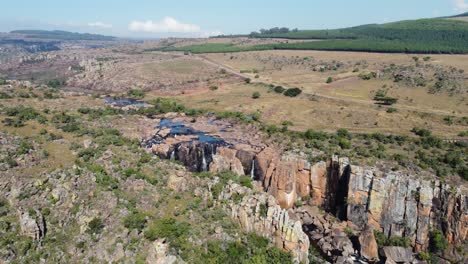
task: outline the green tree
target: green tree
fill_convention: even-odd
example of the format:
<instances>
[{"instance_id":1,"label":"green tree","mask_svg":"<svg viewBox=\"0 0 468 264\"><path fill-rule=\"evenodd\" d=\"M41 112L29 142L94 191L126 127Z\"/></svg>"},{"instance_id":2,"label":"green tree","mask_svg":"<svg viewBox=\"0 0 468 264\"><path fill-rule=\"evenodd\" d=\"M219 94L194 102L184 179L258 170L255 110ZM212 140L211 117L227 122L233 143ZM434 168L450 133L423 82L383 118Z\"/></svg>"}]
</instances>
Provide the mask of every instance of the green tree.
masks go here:
<instances>
[{"instance_id":1,"label":"green tree","mask_svg":"<svg viewBox=\"0 0 468 264\"><path fill-rule=\"evenodd\" d=\"M257 91L253 93L252 96L253 99L257 99L260 98L261 94Z\"/></svg>"}]
</instances>

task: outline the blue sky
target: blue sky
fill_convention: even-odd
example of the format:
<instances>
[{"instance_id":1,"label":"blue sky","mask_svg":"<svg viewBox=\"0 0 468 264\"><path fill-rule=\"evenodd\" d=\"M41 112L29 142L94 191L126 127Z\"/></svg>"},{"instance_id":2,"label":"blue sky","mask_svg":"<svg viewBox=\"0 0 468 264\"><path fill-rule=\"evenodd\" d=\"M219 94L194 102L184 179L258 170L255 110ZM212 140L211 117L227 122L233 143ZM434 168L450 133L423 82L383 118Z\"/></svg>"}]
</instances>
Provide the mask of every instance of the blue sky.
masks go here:
<instances>
[{"instance_id":1,"label":"blue sky","mask_svg":"<svg viewBox=\"0 0 468 264\"><path fill-rule=\"evenodd\" d=\"M451 15L468 11L468 0L287 0L238 0L234 1L182 0L74 0L5 0L2 4L2 15L0 19L0 33L16 29L59 29L80 32L89 32L131 37L197 36L206 36L212 34L248 33L255 30L277 26L304 29L336 28L371 23L382 23L400 20Z\"/></svg>"}]
</instances>

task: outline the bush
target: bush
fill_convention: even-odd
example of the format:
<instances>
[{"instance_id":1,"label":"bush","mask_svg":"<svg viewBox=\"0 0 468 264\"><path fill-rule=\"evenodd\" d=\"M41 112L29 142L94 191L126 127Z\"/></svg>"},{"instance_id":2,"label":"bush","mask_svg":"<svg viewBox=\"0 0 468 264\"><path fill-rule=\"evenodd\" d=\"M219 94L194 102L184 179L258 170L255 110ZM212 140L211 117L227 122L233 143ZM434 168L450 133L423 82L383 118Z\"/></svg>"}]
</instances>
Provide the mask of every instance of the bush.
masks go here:
<instances>
[{"instance_id":1,"label":"bush","mask_svg":"<svg viewBox=\"0 0 468 264\"><path fill-rule=\"evenodd\" d=\"M214 91L218 90L218 86L214 85L212 85L208 88L212 91Z\"/></svg>"},{"instance_id":2,"label":"bush","mask_svg":"<svg viewBox=\"0 0 468 264\"><path fill-rule=\"evenodd\" d=\"M431 251L432 252L436 253L440 253L446 250L448 246L448 242L443 234L440 230L436 229L430 232L430 236L429 247Z\"/></svg>"},{"instance_id":3,"label":"bush","mask_svg":"<svg viewBox=\"0 0 468 264\"><path fill-rule=\"evenodd\" d=\"M341 138L344 138L351 139L351 135L347 129L341 128L342 129L338 129L337 132L337 136Z\"/></svg>"},{"instance_id":4,"label":"bush","mask_svg":"<svg viewBox=\"0 0 468 264\"><path fill-rule=\"evenodd\" d=\"M154 241L159 238L166 238L172 247L178 248L185 242L190 230L190 224L185 222L180 222L175 219L171 217L165 217L167 218L158 219L150 225L147 231L145 231L144 236L147 240Z\"/></svg>"},{"instance_id":5,"label":"bush","mask_svg":"<svg viewBox=\"0 0 468 264\"><path fill-rule=\"evenodd\" d=\"M246 78L245 80L244 78L245 83L249 84L250 82L251 84L251 79L250 78Z\"/></svg>"},{"instance_id":6,"label":"bush","mask_svg":"<svg viewBox=\"0 0 468 264\"><path fill-rule=\"evenodd\" d=\"M370 80L376 77L376 73L374 72L363 72L361 73L357 76L363 80Z\"/></svg>"},{"instance_id":7,"label":"bush","mask_svg":"<svg viewBox=\"0 0 468 264\"><path fill-rule=\"evenodd\" d=\"M255 99L261 98L259 97L261 96L259 92L255 92L252 94L252 98Z\"/></svg>"},{"instance_id":8,"label":"bush","mask_svg":"<svg viewBox=\"0 0 468 264\"><path fill-rule=\"evenodd\" d=\"M251 188L249 189L253 189L253 186L251 178L246 176L241 176L239 179L239 184L244 187Z\"/></svg>"},{"instance_id":9,"label":"bush","mask_svg":"<svg viewBox=\"0 0 468 264\"><path fill-rule=\"evenodd\" d=\"M102 231L104 227L104 225L102 219L98 217L94 217L88 224L88 226L87 233L92 234L100 234Z\"/></svg>"},{"instance_id":10,"label":"bush","mask_svg":"<svg viewBox=\"0 0 468 264\"><path fill-rule=\"evenodd\" d=\"M141 90L137 89L131 89L133 90L129 90L127 93L128 96L136 99L141 99L145 97L145 92Z\"/></svg>"},{"instance_id":11,"label":"bush","mask_svg":"<svg viewBox=\"0 0 468 264\"><path fill-rule=\"evenodd\" d=\"M285 96L291 97L295 97L301 94L302 92L302 90L298 88L289 88L291 89L287 89L284 93Z\"/></svg>"},{"instance_id":12,"label":"bush","mask_svg":"<svg viewBox=\"0 0 468 264\"><path fill-rule=\"evenodd\" d=\"M383 233L376 230L374 230L374 235L377 243L379 247L392 246L404 247L407 248L411 246L411 242L409 238L405 237L388 237Z\"/></svg>"},{"instance_id":13,"label":"bush","mask_svg":"<svg viewBox=\"0 0 468 264\"><path fill-rule=\"evenodd\" d=\"M411 132L421 137L427 137L432 135L432 132L426 129L420 128L416 128L416 127L412 129Z\"/></svg>"},{"instance_id":14,"label":"bush","mask_svg":"<svg viewBox=\"0 0 468 264\"><path fill-rule=\"evenodd\" d=\"M350 149L351 147L351 143L348 139L342 138L340 138L339 141L338 145L339 143L339 146L343 149Z\"/></svg>"},{"instance_id":15,"label":"bush","mask_svg":"<svg viewBox=\"0 0 468 264\"><path fill-rule=\"evenodd\" d=\"M328 77L326 81L327 85L328 84L333 82L333 78L332 77Z\"/></svg>"},{"instance_id":16,"label":"bush","mask_svg":"<svg viewBox=\"0 0 468 264\"><path fill-rule=\"evenodd\" d=\"M281 94L286 90L286 89L281 86L277 86L275 87L274 88L274 92Z\"/></svg>"},{"instance_id":17,"label":"bush","mask_svg":"<svg viewBox=\"0 0 468 264\"><path fill-rule=\"evenodd\" d=\"M389 108L385 111L388 113L392 113L397 112L397 109L395 108Z\"/></svg>"},{"instance_id":18,"label":"bush","mask_svg":"<svg viewBox=\"0 0 468 264\"><path fill-rule=\"evenodd\" d=\"M144 213L138 212L132 212L131 214L124 218L124 226L129 229L135 229L141 232L145 227L147 222L146 220L146 216Z\"/></svg>"}]
</instances>

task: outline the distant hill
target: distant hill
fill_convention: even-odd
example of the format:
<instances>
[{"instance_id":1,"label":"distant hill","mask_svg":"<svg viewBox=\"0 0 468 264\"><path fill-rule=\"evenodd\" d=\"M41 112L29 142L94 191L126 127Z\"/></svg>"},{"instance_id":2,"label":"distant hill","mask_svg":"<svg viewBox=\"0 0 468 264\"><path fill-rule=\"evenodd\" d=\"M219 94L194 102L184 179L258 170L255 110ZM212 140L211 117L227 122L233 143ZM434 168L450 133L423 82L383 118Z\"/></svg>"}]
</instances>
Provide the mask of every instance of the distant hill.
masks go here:
<instances>
[{"instance_id":1,"label":"distant hill","mask_svg":"<svg viewBox=\"0 0 468 264\"><path fill-rule=\"evenodd\" d=\"M459 17L468 17L468 12L465 12L465 13L453 16L451 16L452 18Z\"/></svg>"},{"instance_id":2,"label":"distant hill","mask_svg":"<svg viewBox=\"0 0 468 264\"><path fill-rule=\"evenodd\" d=\"M384 24L371 24L341 29L325 30L304 30L292 31L285 33L277 33L269 34L253 33L249 36L260 38L275 38L298 39L356 39L369 38L397 40L421 40L425 39L436 40L444 40L448 38L457 37L461 36L464 40L468 35L468 24L462 21L456 21L439 18L433 19L423 19L402 21ZM462 14L456 17L463 17Z\"/></svg>"},{"instance_id":3,"label":"distant hill","mask_svg":"<svg viewBox=\"0 0 468 264\"><path fill-rule=\"evenodd\" d=\"M259 45L246 47L224 44L226 43L201 45L167 49L189 51L196 53L219 52L234 52L250 50L261 50L282 49L351 51L372 52L415 53L464 53L468 53L468 22L463 21L468 14L466 13L454 17L446 18L436 18L412 20L408 20L383 24L372 24L340 29L324 30L290 30L286 28L274 28L251 33L248 37L257 38L275 38L307 40L323 40L321 41L307 41L300 43L287 43Z\"/></svg>"},{"instance_id":4,"label":"distant hill","mask_svg":"<svg viewBox=\"0 0 468 264\"><path fill-rule=\"evenodd\" d=\"M461 21L468 22L468 12L458 15L449 17L447 17L447 19L452 20L457 20Z\"/></svg>"},{"instance_id":5,"label":"distant hill","mask_svg":"<svg viewBox=\"0 0 468 264\"><path fill-rule=\"evenodd\" d=\"M91 41L89 40L100 41L111 41L117 39L114 37L95 34L85 33L77 33L65 31L56 30L52 31L42 30L16 30L9 33L16 34L22 34L26 36L24 37L31 38L43 39L66 40L86 40Z\"/></svg>"}]
</instances>

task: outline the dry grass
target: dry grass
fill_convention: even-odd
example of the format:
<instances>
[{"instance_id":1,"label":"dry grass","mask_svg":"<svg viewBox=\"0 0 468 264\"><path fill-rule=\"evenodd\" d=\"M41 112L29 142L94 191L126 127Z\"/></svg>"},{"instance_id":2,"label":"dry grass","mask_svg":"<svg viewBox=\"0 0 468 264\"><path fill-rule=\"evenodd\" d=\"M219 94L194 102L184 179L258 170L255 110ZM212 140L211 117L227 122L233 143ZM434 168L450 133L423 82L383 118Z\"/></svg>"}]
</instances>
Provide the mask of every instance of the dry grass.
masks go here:
<instances>
[{"instance_id":1,"label":"dry grass","mask_svg":"<svg viewBox=\"0 0 468 264\"><path fill-rule=\"evenodd\" d=\"M301 130L312 128L333 131L339 128L346 128L355 132L378 132L400 134L409 134L412 127L423 127L433 130L435 134L444 137L454 137L461 131L467 130L466 126L458 124L448 125L443 119L447 116L453 116L457 119L468 116L467 95L450 96L446 94L429 95L425 88L414 88L390 81L378 80L364 81L357 77L359 72L353 73L351 69L340 69L336 71L318 72L296 65L284 65L280 70L272 63L297 57L312 57L318 60L329 62L334 61L353 63L364 60L369 64L364 71L373 70L384 64L413 64L413 55L399 54L383 54L344 52L301 51L262 51L231 54L204 54L206 58L238 71L255 69L259 71L259 81L303 88L304 92L299 98L289 98L269 92L265 86L247 85L237 82L224 82L218 91L209 91L208 86L199 93L182 95L178 97L186 104L192 107L212 109L218 111L241 111L249 114L259 109L263 114L263 119L280 125L282 121L289 120L295 124L293 129ZM429 63L455 67L468 71L468 55L432 55ZM387 107L376 106L372 99L376 91L386 85L389 89L389 95L399 97L399 102L393 107L398 110L394 113L386 113ZM262 95L260 99L255 100L250 97L254 91L259 91ZM335 81L329 85L324 82L330 75ZM254 80L254 73L249 73L250 77Z\"/></svg>"}]
</instances>

